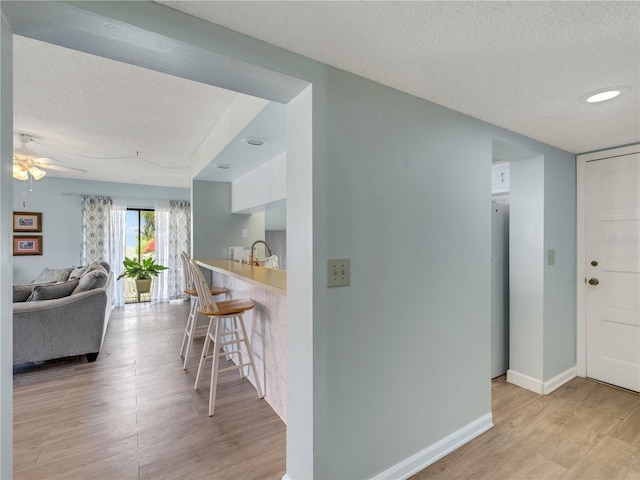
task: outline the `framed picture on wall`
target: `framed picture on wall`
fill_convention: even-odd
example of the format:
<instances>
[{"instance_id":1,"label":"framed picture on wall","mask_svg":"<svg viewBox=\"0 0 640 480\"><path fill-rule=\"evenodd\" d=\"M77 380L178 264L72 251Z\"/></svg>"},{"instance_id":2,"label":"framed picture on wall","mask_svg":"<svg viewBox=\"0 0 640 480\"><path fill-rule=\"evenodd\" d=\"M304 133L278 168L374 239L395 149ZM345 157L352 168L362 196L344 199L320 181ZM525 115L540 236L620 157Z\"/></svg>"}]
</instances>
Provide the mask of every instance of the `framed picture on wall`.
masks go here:
<instances>
[{"instance_id":1,"label":"framed picture on wall","mask_svg":"<svg viewBox=\"0 0 640 480\"><path fill-rule=\"evenodd\" d=\"M42 236L13 236L13 256L24 255L42 255Z\"/></svg>"},{"instance_id":2,"label":"framed picture on wall","mask_svg":"<svg viewBox=\"0 0 640 480\"><path fill-rule=\"evenodd\" d=\"M13 232L42 232L42 213L38 212L13 212Z\"/></svg>"}]
</instances>

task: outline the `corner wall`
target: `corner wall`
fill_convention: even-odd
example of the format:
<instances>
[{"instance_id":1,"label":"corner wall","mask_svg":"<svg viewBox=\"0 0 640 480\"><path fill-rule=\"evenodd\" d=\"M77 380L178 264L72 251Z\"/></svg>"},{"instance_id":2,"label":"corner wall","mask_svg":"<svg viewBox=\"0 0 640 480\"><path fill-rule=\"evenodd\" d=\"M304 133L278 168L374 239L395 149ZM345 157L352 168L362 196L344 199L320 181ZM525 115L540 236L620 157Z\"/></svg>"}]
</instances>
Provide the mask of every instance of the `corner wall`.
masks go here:
<instances>
[{"instance_id":1,"label":"corner wall","mask_svg":"<svg viewBox=\"0 0 640 480\"><path fill-rule=\"evenodd\" d=\"M518 375L541 380L543 375L544 315L544 175L545 157L541 156L512 161L510 167L510 207L509 242L510 346L509 376Z\"/></svg>"},{"instance_id":2,"label":"corner wall","mask_svg":"<svg viewBox=\"0 0 640 480\"><path fill-rule=\"evenodd\" d=\"M574 155L552 153L511 161L510 224L510 362L507 381L540 394L548 394L576 375L576 229L576 165Z\"/></svg>"},{"instance_id":3,"label":"corner wall","mask_svg":"<svg viewBox=\"0 0 640 480\"><path fill-rule=\"evenodd\" d=\"M552 248L555 252L555 265L545 265L544 278L544 361L542 380L546 383L560 375L564 376L562 383L545 387L545 393L548 393L576 375L577 352L576 267L576 240L577 236L576 217L577 202L576 165L575 155L568 155L561 157L545 157L544 180L544 212L545 252Z\"/></svg>"},{"instance_id":4,"label":"corner wall","mask_svg":"<svg viewBox=\"0 0 640 480\"><path fill-rule=\"evenodd\" d=\"M13 281L12 269L6 267L11 264L12 242L11 238L12 224L11 196L12 188L13 119L13 33L2 14L0 18L0 213L0 282L0 450L0 478L7 479L12 478L13 400L13 376L12 372L13 358L13 339L12 300L11 294Z\"/></svg>"}]
</instances>

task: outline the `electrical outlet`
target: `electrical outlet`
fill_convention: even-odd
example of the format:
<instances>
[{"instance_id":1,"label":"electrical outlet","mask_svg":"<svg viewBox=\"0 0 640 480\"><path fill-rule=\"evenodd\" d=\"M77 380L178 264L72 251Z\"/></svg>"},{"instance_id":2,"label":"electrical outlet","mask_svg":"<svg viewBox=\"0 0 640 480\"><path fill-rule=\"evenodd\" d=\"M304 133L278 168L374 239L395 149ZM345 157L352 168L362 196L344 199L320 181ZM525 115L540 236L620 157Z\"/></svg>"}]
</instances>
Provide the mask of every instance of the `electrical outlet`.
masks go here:
<instances>
[{"instance_id":1,"label":"electrical outlet","mask_svg":"<svg viewBox=\"0 0 640 480\"><path fill-rule=\"evenodd\" d=\"M349 258L344 258L340 259L327 259L327 287L346 286L350 285L350 281L351 271Z\"/></svg>"},{"instance_id":2,"label":"electrical outlet","mask_svg":"<svg viewBox=\"0 0 640 480\"><path fill-rule=\"evenodd\" d=\"M550 265L555 265L555 249L548 249L547 254L547 265L552 266Z\"/></svg>"},{"instance_id":3,"label":"electrical outlet","mask_svg":"<svg viewBox=\"0 0 640 480\"><path fill-rule=\"evenodd\" d=\"M244 238L248 238L248 229L242 229L241 234L243 239Z\"/></svg>"}]
</instances>

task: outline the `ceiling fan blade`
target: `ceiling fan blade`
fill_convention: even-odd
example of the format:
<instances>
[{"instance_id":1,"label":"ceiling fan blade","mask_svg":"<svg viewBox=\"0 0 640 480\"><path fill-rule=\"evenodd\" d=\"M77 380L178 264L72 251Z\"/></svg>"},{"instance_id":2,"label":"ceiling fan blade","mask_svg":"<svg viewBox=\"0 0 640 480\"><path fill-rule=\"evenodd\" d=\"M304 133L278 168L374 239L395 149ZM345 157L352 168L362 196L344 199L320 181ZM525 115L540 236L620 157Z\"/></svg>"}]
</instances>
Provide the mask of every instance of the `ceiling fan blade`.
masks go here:
<instances>
[{"instance_id":1,"label":"ceiling fan blade","mask_svg":"<svg viewBox=\"0 0 640 480\"><path fill-rule=\"evenodd\" d=\"M60 171L64 172L77 173L86 174L87 172L86 170L72 167L63 166L52 164L40 164L42 165L37 165L41 168L49 170Z\"/></svg>"}]
</instances>

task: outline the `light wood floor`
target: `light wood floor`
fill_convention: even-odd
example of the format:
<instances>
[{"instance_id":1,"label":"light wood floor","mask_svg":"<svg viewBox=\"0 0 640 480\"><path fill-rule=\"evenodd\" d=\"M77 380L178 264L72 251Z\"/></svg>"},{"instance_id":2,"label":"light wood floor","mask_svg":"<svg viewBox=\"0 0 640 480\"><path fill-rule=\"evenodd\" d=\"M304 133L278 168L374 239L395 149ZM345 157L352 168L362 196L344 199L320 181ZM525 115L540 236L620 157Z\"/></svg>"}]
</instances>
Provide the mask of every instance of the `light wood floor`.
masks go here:
<instances>
[{"instance_id":1,"label":"light wood floor","mask_svg":"<svg viewBox=\"0 0 640 480\"><path fill-rule=\"evenodd\" d=\"M254 387L236 371L224 373L220 376L215 416L208 418L208 371L198 392L192 389L202 342L192 348L190 368L185 372L178 354L188 310L187 304L141 304L113 310L103 349L95 363L86 363L83 357L74 361L58 362L14 374L14 479L118 479L281 479L285 472L285 425L264 400L258 399Z\"/></svg>"},{"instance_id":2,"label":"light wood floor","mask_svg":"<svg viewBox=\"0 0 640 480\"><path fill-rule=\"evenodd\" d=\"M247 381L239 379L236 371L221 374L215 417L207 417L208 381L197 391L192 390L200 344L191 351L191 367L183 372L178 352L188 309L187 305L149 304L114 310L103 350L95 363L89 365L83 358L50 364L14 373L14 479L31 479L100 480L152 479L279 480L285 472L285 425ZM548 396L540 396L506 383L503 376L492 383L494 428L411 478L449 480L490 479L494 480L549 479L640 480L640 396L578 377Z\"/></svg>"},{"instance_id":3,"label":"light wood floor","mask_svg":"<svg viewBox=\"0 0 640 480\"><path fill-rule=\"evenodd\" d=\"M493 428L411 478L415 480L437 479L538 480L588 480L640 480L640 395L582 378L575 378L548 396L541 396L507 383L503 376L492 382Z\"/></svg>"}]
</instances>

